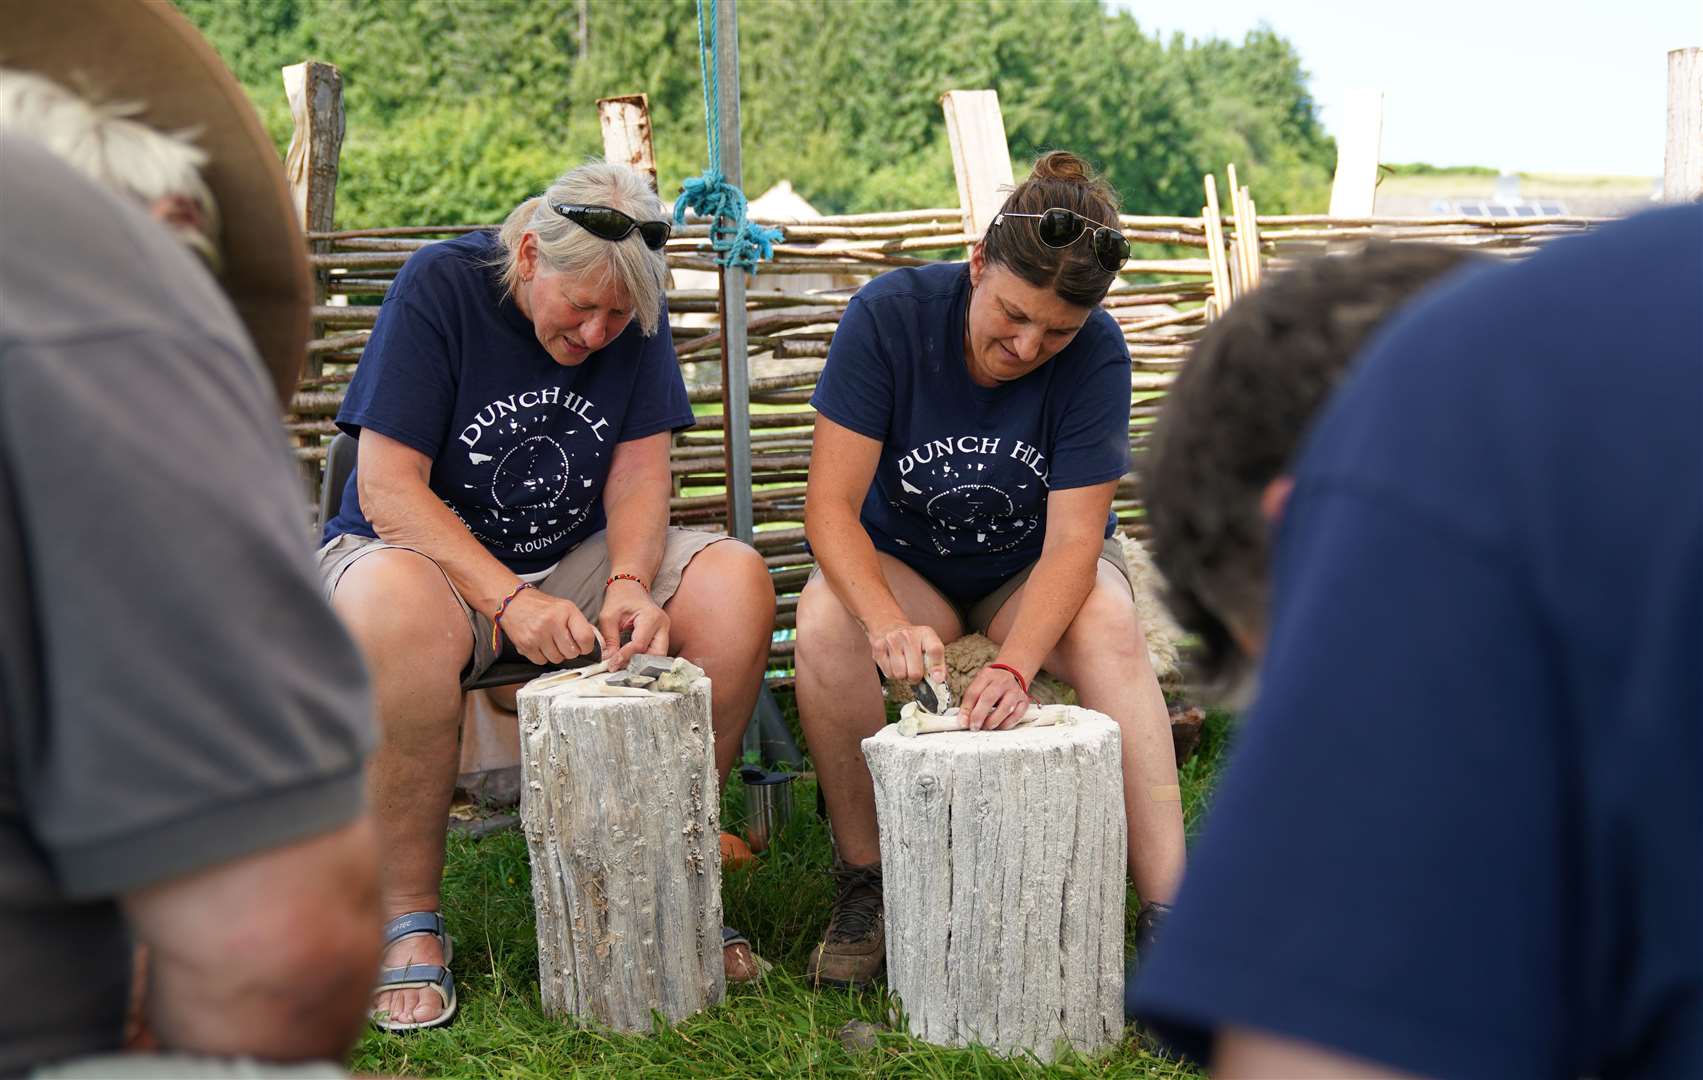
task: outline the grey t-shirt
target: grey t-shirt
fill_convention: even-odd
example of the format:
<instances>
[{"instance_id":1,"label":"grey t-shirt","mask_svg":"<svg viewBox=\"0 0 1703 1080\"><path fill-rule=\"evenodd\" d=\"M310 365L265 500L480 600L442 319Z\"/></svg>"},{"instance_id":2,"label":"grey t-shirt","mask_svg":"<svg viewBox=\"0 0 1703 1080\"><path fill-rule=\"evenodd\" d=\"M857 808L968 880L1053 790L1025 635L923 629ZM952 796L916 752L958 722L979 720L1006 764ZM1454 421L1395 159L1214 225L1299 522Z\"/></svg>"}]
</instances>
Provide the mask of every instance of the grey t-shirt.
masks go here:
<instances>
[{"instance_id":1,"label":"grey t-shirt","mask_svg":"<svg viewBox=\"0 0 1703 1080\"><path fill-rule=\"evenodd\" d=\"M0 999L0 1076L55 1058L112 1048L119 1040L129 972L128 938L115 898L142 887L339 827L360 812L362 761L372 741L369 691L354 646L318 593L301 489L290 463L268 382L233 309L199 263L129 200L93 186L29 141L0 137Z\"/></svg>"}]
</instances>

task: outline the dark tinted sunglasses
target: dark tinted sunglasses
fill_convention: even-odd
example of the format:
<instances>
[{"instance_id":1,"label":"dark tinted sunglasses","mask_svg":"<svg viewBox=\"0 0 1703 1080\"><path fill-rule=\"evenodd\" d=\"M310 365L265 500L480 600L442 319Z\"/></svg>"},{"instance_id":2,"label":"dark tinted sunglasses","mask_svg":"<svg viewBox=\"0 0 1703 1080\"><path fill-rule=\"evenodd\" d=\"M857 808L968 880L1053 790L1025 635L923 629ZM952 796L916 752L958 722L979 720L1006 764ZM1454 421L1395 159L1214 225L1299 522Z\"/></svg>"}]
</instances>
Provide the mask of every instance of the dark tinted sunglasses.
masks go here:
<instances>
[{"instance_id":1,"label":"dark tinted sunglasses","mask_svg":"<svg viewBox=\"0 0 1703 1080\"><path fill-rule=\"evenodd\" d=\"M1099 265L1108 272L1117 273L1130 256L1130 245L1120 230L1100 224L1065 208L1050 208L1039 214L1000 212L991 223L996 226L1005 218L1037 219L1039 239L1050 248L1064 248L1073 244L1091 229L1093 253Z\"/></svg>"},{"instance_id":2,"label":"dark tinted sunglasses","mask_svg":"<svg viewBox=\"0 0 1703 1080\"><path fill-rule=\"evenodd\" d=\"M608 241L621 241L636 229L646 247L653 251L661 250L671 234L671 223L662 220L638 221L625 213L607 206L552 203L551 208L565 218L579 225L595 236Z\"/></svg>"}]
</instances>

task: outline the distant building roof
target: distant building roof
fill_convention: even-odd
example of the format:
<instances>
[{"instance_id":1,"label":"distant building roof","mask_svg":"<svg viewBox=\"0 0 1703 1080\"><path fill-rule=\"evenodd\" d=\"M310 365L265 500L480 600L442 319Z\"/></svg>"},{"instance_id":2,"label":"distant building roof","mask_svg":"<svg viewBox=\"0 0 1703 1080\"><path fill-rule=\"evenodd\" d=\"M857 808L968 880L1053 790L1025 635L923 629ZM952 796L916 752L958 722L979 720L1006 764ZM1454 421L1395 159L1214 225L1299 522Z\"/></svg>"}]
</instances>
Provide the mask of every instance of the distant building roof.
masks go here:
<instances>
[{"instance_id":1,"label":"distant building roof","mask_svg":"<svg viewBox=\"0 0 1703 1080\"><path fill-rule=\"evenodd\" d=\"M749 203L749 213L760 220L812 220L823 216L818 210L794 190L789 180L781 180Z\"/></svg>"}]
</instances>

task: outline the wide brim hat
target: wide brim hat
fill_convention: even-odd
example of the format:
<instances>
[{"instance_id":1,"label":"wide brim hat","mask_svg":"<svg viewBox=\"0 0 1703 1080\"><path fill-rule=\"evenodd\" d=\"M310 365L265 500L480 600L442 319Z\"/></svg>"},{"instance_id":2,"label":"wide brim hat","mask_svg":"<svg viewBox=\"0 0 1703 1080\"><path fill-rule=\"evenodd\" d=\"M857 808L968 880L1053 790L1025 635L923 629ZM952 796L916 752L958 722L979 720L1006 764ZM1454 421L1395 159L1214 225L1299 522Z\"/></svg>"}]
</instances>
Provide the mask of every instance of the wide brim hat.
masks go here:
<instances>
[{"instance_id":1,"label":"wide brim hat","mask_svg":"<svg viewBox=\"0 0 1703 1080\"><path fill-rule=\"evenodd\" d=\"M102 101L139 103L144 109L135 119L164 132L188 131L210 160L201 172L219 206L223 266L219 278L270 373L281 404L286 410L298 383L308 337L312 287L301 228L279 156L244 91L212 47L183 15L163 0L0 0L0 64L40 74L74 91L95 93Z\"/></svg>"}]
</instances>

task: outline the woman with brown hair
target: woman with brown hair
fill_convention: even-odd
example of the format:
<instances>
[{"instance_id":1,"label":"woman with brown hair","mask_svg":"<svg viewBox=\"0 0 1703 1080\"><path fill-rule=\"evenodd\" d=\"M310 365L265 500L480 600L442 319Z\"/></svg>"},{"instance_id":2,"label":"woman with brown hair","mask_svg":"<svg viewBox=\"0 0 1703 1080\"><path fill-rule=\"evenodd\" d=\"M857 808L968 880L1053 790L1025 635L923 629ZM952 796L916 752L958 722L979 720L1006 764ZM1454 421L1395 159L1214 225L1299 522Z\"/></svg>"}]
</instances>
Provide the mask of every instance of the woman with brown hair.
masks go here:
<instances>
[{"instance_id":1,"label":"woman with brown hair","mask_svg":"<svg viewBox=\"0 0 1703 1080\"><path fill-rule=\"evenodd\" d=\"M833 826L839 896L824 940L811 956L808 974L818 983L861 986L880 974L884 961L880 858L872 782L859 745L884 724L881 676L911 684L944 672L944 643L971 631L984 633L999 645L998 657L978 674L960 702L973 729L997 729L1016 723L1028 704L1028 684L1043 667L1074 685L1081 705L1108 714L1121 728L1131 877L1144 902L1137 933L1149 932L1181 878L1185 840L1166 708L1149 662L1109 507L1118 481L1127 469L1131 362L1120 328L1099 306L1130 252L1118 225L1116 194L1075 155L1057 150L1040 158L964 262L912 268L883 275L856 294L841 323L811 404L818 410L806 507L806 532L820 568L803 590L797 613L797 692L802 722Z\"/></svg>"}]
</instances>

